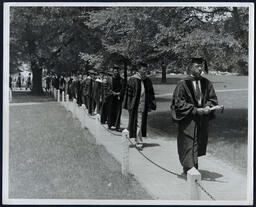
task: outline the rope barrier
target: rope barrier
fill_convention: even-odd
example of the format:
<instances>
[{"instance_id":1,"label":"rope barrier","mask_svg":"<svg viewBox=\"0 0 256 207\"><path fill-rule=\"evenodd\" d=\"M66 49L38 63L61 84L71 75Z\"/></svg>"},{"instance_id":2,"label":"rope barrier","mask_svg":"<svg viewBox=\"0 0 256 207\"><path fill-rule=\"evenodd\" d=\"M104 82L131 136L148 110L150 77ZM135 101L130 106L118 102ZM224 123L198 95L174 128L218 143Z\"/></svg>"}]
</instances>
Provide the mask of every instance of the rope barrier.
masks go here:
<instances>
[{"instance_id":1,"label":"rope barrier","mask_svg":"<svg viewBox=\"0 0 256 207\"><path fill-rule=\"evenodd\" d=\"M112 134L116 136L123 136L121 134L117 134L108 129L103 125L101 124L102 127L107 131Z\"/></svg>"},{"instance_id":2,"label":"rope barrier","mask_svg":"<svg viewBox=\"0 0 256 207\"><path fill-rule=\"evenodd\" d=\"M167 169L161 166L160 165L153 161L149 158L143 153L135 146L135 148L143 157L156 166L165 171L171 174L175 175L179 177L183 177L186 178L186 177L185 175L181 175L177 173ZM129 139L131 138L125 138L133 145L135 144Z\"/></svg>"},{"instance_id":3,"label":"rope barrier","mask_svg":"<svg viewBox=\"0 0 256 207\"><path fill-rule=\"evenodd\" d=\"M202 186L196 179L195 182L204 193L213 200L217 200Z\"/></svg>"},{"instance_id":4,"label":"rope barrier","mask_svg":"<svg viewBox=\"0 0 256 207\"><path fill-rule=\"evenodd\" d=\"M107 131L112 134L116 136L121 136L121 134L118 134L114 133L108 129L103 125L101 124L102 127ZM85 109L84 111L90 119L94 119L94 121L97 117L91 115L87 113L86 113Z\"/></svg>"},{"instance_id":5,"label":"rope barrier","mask_svg":"<svg viewBox=\"0 0 256 207\"><path fill-rule=\"evenodd\" d=\"M182 178L187 178L187 176L182 174L179 174L175 172L165 168L155 162L148 157L137 148L136 144L131 141L130 138L126 137L127 140L133 145L135 145L135 149L147 160L154 165L159 168L170 174L175 175ZM213 200L216 200L213 195L210 194L196 179L195 181L196 185L210 198ZM101 124L102 127L107 131L113 135L118 136L122 136L122 135L114 133L110 130L105 127L105 126ZM92 119L96 119L96 117L89 115L91 114L86 113L88 117Z\"/></svg>"}]
</instances>

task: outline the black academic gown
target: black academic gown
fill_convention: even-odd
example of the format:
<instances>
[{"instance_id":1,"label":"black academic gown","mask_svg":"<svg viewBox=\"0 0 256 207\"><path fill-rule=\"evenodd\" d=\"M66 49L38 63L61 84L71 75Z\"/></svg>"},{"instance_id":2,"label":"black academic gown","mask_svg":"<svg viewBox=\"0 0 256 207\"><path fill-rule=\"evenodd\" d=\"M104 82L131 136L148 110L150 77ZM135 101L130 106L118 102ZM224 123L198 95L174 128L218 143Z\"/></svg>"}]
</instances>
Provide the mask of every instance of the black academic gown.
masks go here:
<instances>
[{"instance_id":1,"label":"black academic gown","mask_svg":"<svg viewBox=\"0 0 256 207\"><path fill-rule=\"evenodd\" d=\"M109 96L108 111L108 121L107 119L108 125L109 127L114 126L118 128L120 127L120 120L121 114L120 110L122 109L122 104L121 95L123 82L123 78L122 78L119 76L115 77L112 77L112 79L110 79L111 83L111 93L113 93ZM120 93L120 95L116 95L112 94L115 92L116 93Z\"/></svg>"},{"instance_id":2,"label":"black academic gown","mask_svg":"<svg viewBox=\"0 0 256 207\"><path fill-rule=\"evenodd\" d=\"M128 110L129 114L129 125L128 123L129 137L132 138L136 138L137 136L137 129L138 109L141 92L141 80L134 75L128 81L125 93L123 105L123 108ZM152 110L156 110L156 105L154 92L153 85L150 79L146 78L147 79L143 80L145 89L145 104L144 111L142 114L142 124L141 128L143 137L146 137L147 133L147 119L148 113Z\"/></svg>"},{"instance_id":3,"label":"black academic gown","mask_svg":"<svg viewBox=\"0 0 256 207\"><path fill-rule=\"evenodd\" d=\"M88 113L91 115L93 114L95 108L95 104L93 96L94 92L93 90L94 84L94 80L91 78L87 78L85 84L86 90L85 88L86 92L86 97Z\"/></svg>"},{"instance_id":4,"label":"black academic gown","mask_svg":"<svg viewBox=\"0 0 256 207\"><path fill-rule=\"evenodd\" d=\"M80 107L82 104L82 80L78 80L77 83L76 88L77 86L77 103Z\"/></svg>"},{"instance_id":5,"label":"black academic gown","mask_svg":"<svg viewBox=\"0 0 256 207\"><path fill-rule=\"evenodd\" d=\"M102 80L98 79L95 80L94 89L94 101L96 106L97 114L100 114L102 103Z\"/></svg>"},{"instance_id":6,"label":"black academic gown","mask_svg":"<svg viewBox=\"0 0 256 207\"><path fill-rule=\"evenodd\" d=\"M206 154L206 150L208 139L208 127L210 119L214 118L213 112L207 115L199 115L195 112L199 106L194 93L192 78L188 77L178 83L174 91L171 106L171 112L173 120L178 123L178 135L177 139L178 149L179 158L181 163L184 168L192 168L198 164L198 156L202 156ZM202 105L199 107L213 106L218 104L217 97L214 90L212 83L207 79L202 77L200 81L201 82L202 100Z\"/></svg>"}]
</instances>

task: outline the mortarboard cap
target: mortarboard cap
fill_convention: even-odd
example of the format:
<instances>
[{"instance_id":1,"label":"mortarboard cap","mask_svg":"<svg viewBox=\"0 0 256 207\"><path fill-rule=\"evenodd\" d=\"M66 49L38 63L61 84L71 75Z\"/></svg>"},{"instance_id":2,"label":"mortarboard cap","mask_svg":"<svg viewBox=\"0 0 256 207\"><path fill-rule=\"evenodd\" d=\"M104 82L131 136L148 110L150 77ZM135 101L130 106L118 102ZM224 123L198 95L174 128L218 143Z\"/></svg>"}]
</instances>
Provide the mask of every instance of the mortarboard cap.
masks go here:
<instances>
[{"instance_id":1,"label":"mortarboard cap","mask_svg":"<svg viewBox=\"0 0 256 207\"><path fill-rule=\"evenodd\" d=\"M108 71L107 74L108 75L112 76L113 74L113 72L112 71Z\"/></svg>"},{"instance_id":2,"label":"mortarboard cap","mask_svg":"<svg viewBox=\"0 0 256 207\"><path fill-rule=\"evenodd\" d=\"M148 67L147 63L143 62L139 62L138 66L141 67Z\"/></svg>"},{"instance_id":3,"label":"mortarboard cap","mask_svg":"<svg viewBox=\"0 0 256 207\"><path fill-rule=\"evenodd\" d=\"M204 69L205 73L208 73L208 69L207 62L205 59L201 58L191 58L191 64L195 63L200 64L204 64Z\"/></svg>"},{"instance_id":4,"label":"mortarboard cap","mask_svg":"<svg viewBox=\"0 0 256 207\"><path fill-rule=\"evenodd\" d=\"M96 75L97 73L93 70L89 70L89 72L88 70L89 74L91 74Z\"/></svg>"},{"instance_id":5,"label":"mortarboard cap","mask_svg":"<svg viewBox=\"0 0 256 207\"><path fill-rule=\"evenodd\" d=\"M116 68L116 70L120 70L120 67L116 65L115 65L112 67L114 71Z\"/></svg>"},{"instance_id":6,"label":"mortarboard cap","mask_svg":"<svg viewBox=\"0 0 256 207\"><path fill-rule=\"evenodd\" d=\"M99 73L102 74L106 74L106 71L104 70L100 70Z\"/></svg>"}]
</instances>

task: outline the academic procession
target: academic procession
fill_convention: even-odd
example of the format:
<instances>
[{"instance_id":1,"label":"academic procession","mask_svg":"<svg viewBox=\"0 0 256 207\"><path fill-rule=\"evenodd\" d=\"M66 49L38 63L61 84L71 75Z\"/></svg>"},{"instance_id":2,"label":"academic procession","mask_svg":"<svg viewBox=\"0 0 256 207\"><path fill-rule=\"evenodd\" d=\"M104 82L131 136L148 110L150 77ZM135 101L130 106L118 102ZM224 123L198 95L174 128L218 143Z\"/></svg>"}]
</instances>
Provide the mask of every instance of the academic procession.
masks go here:
<instances>
[{"instance_id":1,"label":"academic procession","mask_svg":"<svg viewBox=\"0 0 256 207\"><path fill-rule=\"evenodd\" d=\"M10 9L11 21L10 25L11 35L9 83L4 83L8 88L9 137L7 142L8 158L4 152L4 159L8 160L8 168L4 168L6 179L4 191L4 202L8 204L109 204L134 205L161 204L165 205L236 204L249 204L251 200L251 152L248 147L251 143L250 120L250 79L249 75L247 26L238 21L239 27L233 23L239 19L248 23L248 7L133 7L98 7L14 7Z\"/></svg>"},{"instance_id":2,"label":"academic procession","mask_svg":"<svg viewBox=\"0 0 256 207\"><path fill-rule=\"evenodd\" d=\"M208 133L207 129L208 121L215 117L214 113L219 111L218 115L223 114L224 106L218 104L216 93L210 81L201 75L207 73L207 64L203 58L191 58L187 73L187 77L179 83L175 89L170 107L171 116L178 125L177 150L172 149L167 155L171 157L176 157L176 163L180 162L181 172L177 164L172 170L172 165L161 164L155 161L155 156L159 156L158 160L164 153L155 154L153 157L148 156L143 153L143 148L155 143L151 138L147 138L147 117L149 112L157 109L157 105L153 85L150 79L150 74L146 63L139 63L138 68L130 72L126 81L124 78L123 71L116 65L107 70L96 70L90 69L87 74L47 74L44 78L46 81L45 93L52 95L57 102L64 106L67 111L71 112L73 117L79 120L82 128L87 128L95 137L97 144L103 144L107 149L121 164L122 179L126 179L131 170L132 163L145 162L149 164L148 168L155 168L162 173L166 173L179 180L178 189L187 188L186 192L178 196L179 198L197 200L201 199L216 200L215 196L206 190L201 184L202 175L198 169L199 168L198 157L206 155L207 139ZM168 190L164 193L159 189L152 190L152 183L150 182L145 184L155 198L169 199ZM159 183L158 179L154 178L154 182L162 188L167 186ZM137 151L137 155L133 155L132 150ZM138 156L135 161L131 156ZM190 119L191 124L186 125ZM132 170L142 170L136 168ZM174 154L177 151L178 155Z\"/></svg>"}]
</instances>

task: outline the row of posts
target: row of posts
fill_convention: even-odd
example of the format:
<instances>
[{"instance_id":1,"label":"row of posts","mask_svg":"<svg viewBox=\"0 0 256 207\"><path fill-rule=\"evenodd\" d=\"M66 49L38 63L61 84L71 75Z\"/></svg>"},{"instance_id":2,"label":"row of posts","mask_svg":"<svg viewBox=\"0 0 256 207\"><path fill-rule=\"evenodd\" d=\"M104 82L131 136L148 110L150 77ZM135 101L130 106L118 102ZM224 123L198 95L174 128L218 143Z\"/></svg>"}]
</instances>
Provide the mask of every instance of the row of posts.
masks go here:
<instances>
[{"instance_id":1,"label":"row of posts","mask_svg":"<svg viewBox=\"0 0 256 207\"><path fill-rule=\"evenodd\" d=\"M77 104L77 100L75 99L74 98L72 102L69 102L69 95L67 94L65 98L65 96L64 90L61 95L60 97L60 90L56 90L55 87L52 92L53 92L54 98L63 105L66 109L72 112L73 117L77 117L81 122L81 127L84 128L86 123L85 116L82 115L85 113L81 113L81 109L83 112L86 108L84 104L79 108ZM199 171L195 168L194 167L188 171L187 174L187 181L189 192L189 196L191 200L200 200L201 198L201 192L196 182L200 184L201 182L201 175ZM128 138L129 140L129 131L125 128L122 132L122 162L121 164L122 170L121 170L123 178L125 179L128 177L129 169L129 146L130 144ZM100 118L97 114L96 120L100 122ZM97 136L96 138L96 144L97 142Z\"/></svg>"}]
</instances>

